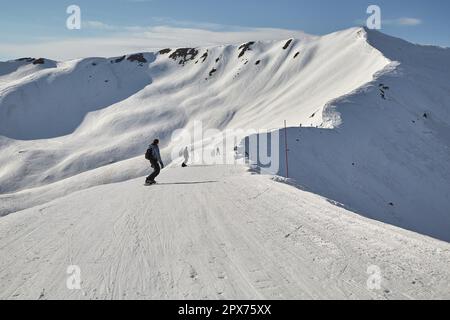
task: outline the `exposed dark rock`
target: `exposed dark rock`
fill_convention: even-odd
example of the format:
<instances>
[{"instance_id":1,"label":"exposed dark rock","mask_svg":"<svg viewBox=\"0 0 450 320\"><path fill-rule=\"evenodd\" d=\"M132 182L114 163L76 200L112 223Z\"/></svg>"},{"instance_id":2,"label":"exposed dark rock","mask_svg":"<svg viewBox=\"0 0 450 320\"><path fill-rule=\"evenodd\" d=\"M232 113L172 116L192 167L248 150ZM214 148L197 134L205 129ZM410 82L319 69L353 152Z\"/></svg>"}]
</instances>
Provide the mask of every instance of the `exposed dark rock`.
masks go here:
<instances>
[{"instance_id":1,"label":"exposed dark rock","mask_svg":"<svg viewBox=\"0 0 450 320\"><path fill-rule=\"evenodd\" d=\"M429 115L426 113L424 113L423 116L423 118L428 119Z\"/></svg>"},{"instance_id":2,"label":"exposed dark rock","mask_svg":"<svg viewBox=\"0 0 450 320\"><path fill-rule=\"evenodd\" d=\"M389 87L384 85L385 84L379 84L379 86L380 94L383 100L386 100L386 92L384 92L390 89Z\"/></svg>"},{"instance_id":3,"label":"exposed dark rock","mask_svg":"<svg viewBox=\"0 0 450 320\"><path fill-rule=\"evenodd\" d=\"M239 55L239 58L243 57L247 51L251 50L251 46L255 44L255 42L249 42L245 44L244 44L239 47L239 51L240 49L241 51Z\"/></svg>"},{"instance_id":4,"label":"exposed dark rock","mask_svg":"<svg viewBox=\"0 0 450 320\"><path fill-rule=\"evenodd\" d=\"M138 53L140 54L135 54L131 55L126 59L129 61L134 62L147 63L147 61L144 57L143 53Z\"/></svg>"},{"instance_id":5,"label":"exposed dark rock","mask_svg":"<svg viewBox=\"0 0 450 320\"><path fill-rule=\"evenodd\" d=\"M217 64L220 60L220 58L217 58L215 61Z\"/></svg>"},{"instance_id":6,"label":"exposed dark rock","mask_svg":"<svg viewBox=\"0 0 450 320\"><path fill-rule=\"evenodd\" d=\"M125 61L126 56L123 56L115 60L115 63L119 63L123 61L124 59Z\"/></svg>"},{"instance_id":7,"label":"exposed dark rock","mask_svg":"<svg viewBox=\"0 0 450 320\"><path fill-rule=\"evenodd\" d=\"M298 52L294 55L294 59L296 59L300 54L300 52Z\"/></svg>"},{"instance_id":8,"label":"exposed dark rock","mask_svg":"<svg viewBox=\"0 0 450 320\"><path fill-rule=\"evenodd\" d=\"M284 50L288 49L291 44L293 40L294 39L289 39L291 40L288 40L286 44L285 44L283 48Z\"/></svg>"},{"instance_id":9,"label":"exposed dark rock","mask_svg":"<svg viewBox=\"0 0 450 320\"><path fill-rule=\"evenodd\" d=\"M170 53L172 50L169 48L161 50L159 52L160 55L164 55Z\"/></svg>"},{"instance_id":10,"label":"exposed dark rock","mask_svg":"<svg viewBox=\"0 0 450 320\"><path fill-rule=\"evenodd\" d=\"M208 51L206 51L201 57L200 59L203 59L202 63L204 63L208 57Z\"/></svg>"},{"instance_id":11,"label":"exposed dark rock","mask_svg":"<svg viewBox=\"0 0 450 320\"><path fill-rule=\"evenodd\" d=\"M217 72L217 69L214 68L210 71L209 75L210 77L213 76L214 73Z\"/></svg>"},{"instance_id":12,"label":"exposed dark rock","mask_svg":"<svg viewBox=\"0 0 450 320\"><path fill-rule=\"evenodd\" d=\"M27 58L22 58L15 60L18 62L28 62L30 63L35 61L35 59L30 57L25 57Z\"/></svg>"},{"instance_id":13,"label":"exposed dark rock","mask_svg":"<svg viewBox=\"0 0 450 320\"><path fill-rule=\"evenodd\" d=\"M92 66L97 66L97 63L94 62L93 64L92 62Z\"/></svg>"},{"instance_id":14,"label":"exposed dark rock","mask_svg":"<svg viewBox=\"0 0 450 320\"><path fill-rule=\"evenodd\" d=\"M33 63L34 65L43 64L45 63L45 59L41 58L34 60Z\"/></svg>"},{"instance_id":15,"label":"exposed dark rock","mask_svg":"<svg viewBox=\"0 0 450 320\"><path fill-rule=\"evenodd\" d=\"M261 62L261 60L257 60L259 61L256 61L255 65L259 65Z\"/></svg>"},{"instance_id":16,"label":"exposed dark rock","mask_svg":"<svg viewBox=\"0 0 450 320\"><path fill-rule=\"evenodd\" d=\"M176 61L176 60L180 59L179 63L180 65L184 65L189 61L191 61L195 59L199 53L198 49L192 48L180 48L173 52L169 57L170 58Z\"/></svg>"}]
</instances>

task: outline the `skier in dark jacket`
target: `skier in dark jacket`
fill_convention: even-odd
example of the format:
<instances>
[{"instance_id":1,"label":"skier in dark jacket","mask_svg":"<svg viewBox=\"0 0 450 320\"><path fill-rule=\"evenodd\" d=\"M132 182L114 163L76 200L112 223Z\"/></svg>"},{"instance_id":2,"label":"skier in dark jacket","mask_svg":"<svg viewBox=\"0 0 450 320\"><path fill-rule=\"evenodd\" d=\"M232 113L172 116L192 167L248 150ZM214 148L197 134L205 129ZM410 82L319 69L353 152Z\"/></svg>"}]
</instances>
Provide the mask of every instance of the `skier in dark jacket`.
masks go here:
<instances>
[{"instance_id":1,"label":"skier in dark jacket","mask_svg":"<svg viewBox=\"0 0 450 320\"><path fill-rule=\"evenodd\" d=\"M156 183L155 179L160 173L160 172L164 167L163 161L162 161L159 148L159 140L155 139L153 143L149 146L146 157L149 160L154 171L146 180L146 184L151 185L155 184Z\"/></svg>"}]
</instances>

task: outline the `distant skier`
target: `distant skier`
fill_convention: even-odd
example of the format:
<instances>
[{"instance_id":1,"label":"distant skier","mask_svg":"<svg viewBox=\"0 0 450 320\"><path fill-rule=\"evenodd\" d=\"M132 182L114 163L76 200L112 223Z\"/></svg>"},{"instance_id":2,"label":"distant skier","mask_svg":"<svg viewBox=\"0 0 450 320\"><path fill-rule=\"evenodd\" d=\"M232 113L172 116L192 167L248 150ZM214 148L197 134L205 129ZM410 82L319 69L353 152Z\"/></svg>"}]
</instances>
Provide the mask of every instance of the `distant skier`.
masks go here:
<instances>
[{"instance_id":1,"label":"distant skier","mask_svg":"<svg viewBox=\"0 0 450 320\"><path fill-rule=\"evenodd\" d=\"M221 156L220 148L218 147L217 146L216 152L216 156Z\"/></svg>"},{"instance_id":2,"label":"distant skier","mask_svg":"<svg viewBox=\"0 0 450 320\"><path fill-rule=\"evenodd\" d=\"M146 159L150 161L151 165L154 170L152 174L148 177L147 176L146 183L147 185L151 185L156 184L155 180L158 175L159 177L160 172L164 167L163 161L162 161L160 153L159 145L159 141L160 140L156 139L154 141L149 147L146 153Z\"/></svg>"},{"instance_id":3,"label":"distant skier","mask_svg":"<svg viewBox=\"0 0 450 320\"><path fill-rule=\"evenodd\" d=\"M184 168L188 166L188 161L189 163L190 156L189 152L188 147L186 147L183 152L184 162L183 161L182 167Z\"/></svg>"}]
</instances>

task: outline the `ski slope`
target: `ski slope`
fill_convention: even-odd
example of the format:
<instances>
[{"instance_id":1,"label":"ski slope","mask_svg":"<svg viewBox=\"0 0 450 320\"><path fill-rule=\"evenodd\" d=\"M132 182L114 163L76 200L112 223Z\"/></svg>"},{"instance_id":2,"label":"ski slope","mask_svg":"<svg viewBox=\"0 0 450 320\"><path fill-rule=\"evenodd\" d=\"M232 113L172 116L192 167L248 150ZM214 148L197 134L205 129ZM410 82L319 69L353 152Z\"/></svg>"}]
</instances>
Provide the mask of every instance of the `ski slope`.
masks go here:
<instances>
[{"instance_id":1,"label":"ski slope","mask_svg":"<svg viewBox=\"0 0 450 320\"><path fill-rule=\"evenodd\" d=\"M0 62L0 263L0 298L16 299L191 298L256 299L310 298L391 299L449 298L450 184L450 49L416 45L362 28L355 28L320 37L309 36L281 41L263 41L213 47L177 48L110 58L89 58L62 62L34 58ZM222 155L231 155L250 129L280 132L280 168L268 176L253 175L243 166L194 166L183 171L179 168L178 149L222 147ZM155 188L145 188L142 182L151 169L143 157L148 143L157 137L162 141L162 154L167 167ZM225 145L202 135L189 142L171 139L179 128L193 133L200 121L204 130L215 129L218 134L241 129L232 143ZM81 266L83 291L71 291L66 288L67 266ZM368 267L378 266L383 274L382 290L367 290ZM279 129L286 119L289 150L290 180L276 177L285 175L284 131Z\"/></svg>"},{"instance_id":2,"label":"ski slope","mask_svg":"<svg viewBox=\"0 0 450 320\"><path fill-rule=\"evenodd\" d=\"M241 166L195 166L187 169L169 168L162 173L159 186L143 187L143 178L81 191L55 201L1 218L0 230L0 299L369 299L450 299L450 245L410 232L370 220L335 206L323 198L274 181L268 176L253 175ZM81 290L69 291L65 285L69 276L66 271L71 264L81 268ZM368 290L368 269L377 265L382 273L381 289Z\"/></svg>"}]
</instances>

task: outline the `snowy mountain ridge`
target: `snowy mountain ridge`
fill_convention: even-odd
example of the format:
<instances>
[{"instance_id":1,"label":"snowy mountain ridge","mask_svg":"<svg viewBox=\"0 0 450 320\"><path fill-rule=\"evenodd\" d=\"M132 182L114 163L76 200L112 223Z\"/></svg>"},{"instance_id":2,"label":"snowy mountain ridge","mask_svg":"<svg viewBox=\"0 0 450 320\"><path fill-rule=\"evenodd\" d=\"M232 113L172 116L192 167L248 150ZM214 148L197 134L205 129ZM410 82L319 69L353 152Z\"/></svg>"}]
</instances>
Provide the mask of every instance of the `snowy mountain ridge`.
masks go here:
<instances>
[{"instance_id":1,"label":"snowy mountain ridge","mask_svg":"<svg viewBox=\"0 0 450 320\"><path fill-rule=\"evenodd\" d=\"M373 31L357 28L319 37L202 48L171 49L112 58L91 58L62 62L30 58L0 63L0 257L0 299L349 299L445 299L450 297L450 183L450 49L419 46ZM192 133L200 122L205 130L213 129L220 134L241 129L233 144L224 144L221 153L234 158L234 147L246 139L248 129L268 129L279 138L280 167L271 174L256 174L263 169L250 151L250 167L239 164L215 165L195 162L183 169L177 152L188 144L171 136L180 128ZM143 156L149 142L156 137L161 138L163 158L168 165L153 187L144 186L144 177L152 170ZM81 290L68 290L72 267L81 272ZM199 149L219 146L216 141L196 135L192 144ZM289 180L286 176L285 161L289 162ZM244 143L237 150L245 156Z\"/></svg>"},{"instance_id":2,"label":"snowy mountain ridge","mask_svg":"<svg viewBox=\"0 0 450 320\"><path fill-rule=\"evenodd\" d=\"M289 176L302 188L336 202L348 209L370 218L443 240L450 241L450 162L450 57L450 49L416 45L375 32L367 31L364 35L370 45L377 49L392 62L382 70L376 73L373 80L349 94L328 103L324 109L324 124L330 119L333 130L323 130L327 125L317 128L288 128L288 143L290 147L289 162L294 163ZM284 151L280 150L281 164L285 163ZM284 165L279 171L282 176L285 171ZM284 146L284 130L280 136Z\"/></svg>"},{"instance_id":3,"label":"snowy mountain ridge","mask_svg":"<svg viewBox=\"0 0 450 320\"><path fill-rule=\"evenodd\" d=\"M320 37L266 42L249 42L244 44L204 48L167 49L154 53L145 53L113 58L93 58L62 62L34 59L0 63L0 193L0 214L7 214L34 206L88 187L128 180L145 175L149 169L142 157L145 147L155 135L164 142L163 154L167 161L171 150L180 146L170 142L171 133L180 128L191 130L195 121L201 121L206 128L226 129L279 129L287 119L290 128L291 162L295 163L293 177L304 188L338 202L364 215L449 241L450 236L446 231L450 224L447 211L450 192L447 181L450 176L449 133L449 50L415 45L367 29L355 28ZM416 197L425 191L427 199ZM409 187L402 190L400 183ZM329 135L329 141L320 138Z\"/></svg>"}]
</instances>

